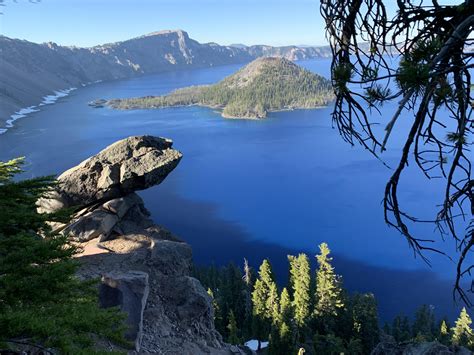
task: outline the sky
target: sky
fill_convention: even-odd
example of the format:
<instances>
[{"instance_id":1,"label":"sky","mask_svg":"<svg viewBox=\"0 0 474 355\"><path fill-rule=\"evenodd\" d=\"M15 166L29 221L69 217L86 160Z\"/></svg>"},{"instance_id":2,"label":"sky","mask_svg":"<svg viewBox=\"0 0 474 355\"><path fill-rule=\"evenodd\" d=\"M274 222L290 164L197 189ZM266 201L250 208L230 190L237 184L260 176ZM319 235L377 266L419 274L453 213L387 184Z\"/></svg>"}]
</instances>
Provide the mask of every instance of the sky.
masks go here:
<instances>
[{"instance_id":1,"label":"sky","mask_svg":"<svg viewBox=\"0 0 474 355\"><path fill-rule=\"evenodd\" d=\"M257 44L280 45L326 45L323 21L319 13L319 0L313 0L42 0L36 4L26 0L6 0L0 16L0 34L13 38L25 39L37 43L52 41L62 45L74 45L84 47L124 40L163 29L181 29L187 31L190 37L201 42L215 42L221 44L243 43L248 45Z\"/></svg>"}]
</instances>

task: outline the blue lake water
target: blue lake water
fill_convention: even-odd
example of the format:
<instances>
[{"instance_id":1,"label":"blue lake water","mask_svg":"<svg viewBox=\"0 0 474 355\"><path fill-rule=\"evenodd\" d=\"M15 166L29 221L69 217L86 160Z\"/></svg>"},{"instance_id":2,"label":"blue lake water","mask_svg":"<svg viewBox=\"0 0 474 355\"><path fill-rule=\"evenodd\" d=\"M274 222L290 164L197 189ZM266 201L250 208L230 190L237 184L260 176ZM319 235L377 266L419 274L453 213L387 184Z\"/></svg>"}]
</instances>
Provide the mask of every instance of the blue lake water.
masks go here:
<instances>
[{"instance_id":1,"label":"blue lake water","mask_svg":"<svg viewBox=\"0 0 474 355\"><path fill-rule=\"evenodd\" d=\"M401 311L408 313L423 302L436 305L439 314L455 315L451 292L454 265L445 258L430 256L434 266L430 269L420 258L415 259L406 242L396 231L387 227L383 220L382 202L384 186L392 171L361 148L344 143L331 124L331 107L312 110L300 110L274 113L262 121L226 120L210 109L197 107L154 110L120 111L90 108L86 103L94 99L163 94L177 88L191 85L214 83L237 70L239 65L166 73L127 80L102 83L79 89L57 103L16 122L15 127L0 137L0 161L19 156L26 156L25 177L60 173L119 139L132 135L156 135L171 138L176 148L183 152L185 158L163 184L140 193L155 221L171 230L193 246L195 262L224 264L231 260L240 264L245 256L257 267L263 257L270 257L281 279L286 276L286 254L304 251L314 256L320 243L326 240L333 252L337 271L343 275L345 284L351 291L373 291L378 298L382 317L389 318ZM432 217L441 198L442 181L428 181L415 169L409 169L401 184L401 198L407 210L426 218ZM383 157L388 165L395 165L402 140L401 136L410 122L410 115L404 116ZM330 63L326 60L312 60L298 63L328 78ZM423 236L438 238L431 225L417 225L414 230ZM380 122L387 122L394 110L394 106L384 106Z\"/></svg>"}]
</instances>

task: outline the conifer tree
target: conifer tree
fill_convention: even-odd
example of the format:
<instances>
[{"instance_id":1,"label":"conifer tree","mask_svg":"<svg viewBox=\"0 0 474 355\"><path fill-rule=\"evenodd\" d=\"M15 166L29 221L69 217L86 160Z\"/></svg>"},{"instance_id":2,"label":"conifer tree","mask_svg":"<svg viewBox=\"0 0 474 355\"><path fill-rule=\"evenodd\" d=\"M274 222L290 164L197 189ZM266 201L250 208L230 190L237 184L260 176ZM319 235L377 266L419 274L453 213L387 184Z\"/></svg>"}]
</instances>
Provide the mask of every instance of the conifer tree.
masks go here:
<instances>
[{"instance_id":1,"label":"conifer tree","mask_svg":"<svg viewBox=\"0 0 474 355\"><path fill-rule=\"evenodd\" d=\"M256 281L252 295L253 311L253 326L255 335L259 343L259 349L261 345L261 340L266 339L269 335L274 314L273 302L269 302L271 290L276 290L276 287L271 266L268 260L264 259L259 269L259 277Z\"/></svg>"},{"instance_id":2,"label":"conifer tree","mask_svg":"<svg viewBox=\"0 0 474 355\"><path fill-rule=\"evenodd\" d=\"M314 349L316 354L321 355L329 355L344 354L346 350L344 345L344 341L340 338L332 334L322 335L317 333L314 339Z\"/></svg>"},{"instance_id":3,"label":"conifer tree","mask_svg":"<svg viewBox=\"0 0 474 355\"><path fill-rule=\"evenodd\" d=\"M241 341L239 337L239 331L234 313L231 309L228 316L229 322L227 326L228 333L227 342L231 344L235 344L236 345L241 343Z\"/></svg>"},{"instance_id":4,"label":"conifer tree","mask_svg":"<svg viewBox=\"0 0 474 355\"><path fill-rule=\"evenodd\" d=\"M285 355L293 353L295 344L293 333L291 325L293 315L292 314L292 309L291 300L287 289L285 287L281 293L280 297L279 314L274 323L272 330L271 339L269 349L269 354L276 355Z\"/></svg>"},{"instance_id":5,"label":"conifer tree","mask_svg":"<svg viewBox=\"0 0 474 355\"><path fill-rule=\"evenodd\" d=\"M267 304L266 306L269 311L271 314L271 320L272 324L277 324L281 321L280 308L280 303L279 299L278 290L275 282L274 282L269 285L270 288L268 294Z\"/></svg>"},{"instance_id":6,"label":"conifer tree","mask_svg":"<svg viewBox=\"0 0 474 355\"><path fill-rule=\"evenodd\" d=\"M440 323L439 328L438 341L443 344L448 345L450 342L450 329L448 323L446 319L443 319Z\"/></svg>"},{"instance_id":7,"label":"conifer tree","mask_svg":"<svg viewBox=\"0 0 474 355\"><path fill-rule=\"evenodd\" d=\"M293 317L293 311L292 304L289 293L286 287L282 290L280 298L280 312L282 320L283 321L289 324L291 321Z\"/></svg>"},{"instance_id":8,"label":"conifer tree","mask_svg":"<svg viewBox=\"0 0 474 355\"><path fill-rule=\"evenodd\" d=\"M471 347L474 345L474 336L473 331L471 328L472 321L464 306L459 316L455 323L455 325L452 329L452 343L457 345Z\"/></svg>"},{"instance_id":9,"label":"conifer tree","mask_svg":"<svg viewBox=\"0 0 474 355\"><path fill-rule=\"evenodd\" d=\"M305 254L299 254L297 257L293 256L287 256L290 264L290 282L293 298L292 307L293 305L294 319L297 327L299 331L303 331L306 327L311 313L310 306L311 308L310 285L311 279L310 270L310 266L308 258Z\"/></svg>"},{"instance_id":10,"label":"conifer tree","mask_svg":"<svg viewBox=\"0 0 474 355\"><path fill-rule=\"evenodd\" d=\"M434 313L432 307L426 305L422 305L417 311L415 315L415 320L413 324L412 332L412 336L420 340L431 341L434 337L434 333L436 328L435 323L435 318Z\"/></svg>"},{"instance_id":11,"label":"conifer tree","mask_svg":"<svg viewBox=\"0 0 474 355\"><path fill-rule=\"evenodd\" d=\"M401 342L409 340L411 337L411 329L408 317L400 315L397 315L393 320L391 330L391 334L395 339L397 342Z\"/></svg>"},{"instance_id":12,"label":"conifer tree","mask_svg":"<svg viewBox=\"0 0 474 355\"><path fill-rule=\"evenodd\" d=\"M316 256L318 264L318 269L316 275L316 289L314 314L326 324L337 315L339 310L345 306L342 300L342 292L339 277L335 274L333 266L331 264L332 259L330 256L329 258L330 250L326 243L323 243L319 246L320 254Z\"/></svg>"},{"instance_id":13,"label":"conifer tree","mask_svg":"<svg viewBox=\"0 0 474 355\"><path fill-rule=\"evenodd\" d=\"M347 343L346 347L346 351L345 353L353 355L359 355L368 354L371 352L368 352L364 351L364 346L361 340L359 339L351 338Z\"/></svg>"},{"instance_id":14,"label":"conifer tree","mask_svg":"<svg viewBox=\"0 0 474 355\"><path fill-rule=\"evenodd\" d=\"M242 330L244 338L250 337L252 332L252 291L253 285L252 274L252 270L248 263L247 259L244 259L244 271L243 275L244 289L244 303L245 301L244 310L244 317L243 321Z\"/></svg>"},{"instance_id":15,"label":"conifer tree","mask_svg":"<svg viewBox=\"0 0 474 355\"><path fill-rule=\"evenodd\" d=\"M286 287L281 291L280 300L280 316L281 318L279 326L279 334L280 342L279 346L282 354L290 354L294 352L295 346L295 341L293 329L292 325L293 317L293 309L291 301L290 296Z\"/></svg>"},{"instance_id":16,"label":"conifer tree","mask_svg":"<svg viewBox=\"0 0 474 355\"><path fill-rule=\"evenodd\" d=\"M360 341L363 350L362 353L370 353L379 340L379 332L377 306L374 295L372 294L356 294L352 300L352 311L354 326L354 337Z\"/></svg>"},{"instance_id":17,"label":"conifer tree","mask_svg":"<svg viewBox=\"0 0 474 355\"><path fill-rule=\"evenodd\" d=\"M36 203L38 199L51 189L56 183L53 177L44 177L16 182L12 178L21 171L22 158L5 163L0 162L0 343L19 337L47 347L55 348L63 353L96 353L94 341L103 337L121 341L122 323L123 317L116 310L99 309L96 288L91 282L80 281L75 275L78 265L72 258L78 249L68 241L67 236L55 234L46 221L67 221L67 214L38 214Z\"/></svg>"},{"instance_id":18,"label":"conifer tree","mask_svg":"<svg viewBox=\"0 0 474 355\"><path fill-rule=\"evenodd\" d=\"M220 310L219 305L215 298L214 293L211 288L208 288L207 290L207 294L211 297L214 314L214 321L216 321L216 319L221 319Z\"/></svg>"}]
</instances>

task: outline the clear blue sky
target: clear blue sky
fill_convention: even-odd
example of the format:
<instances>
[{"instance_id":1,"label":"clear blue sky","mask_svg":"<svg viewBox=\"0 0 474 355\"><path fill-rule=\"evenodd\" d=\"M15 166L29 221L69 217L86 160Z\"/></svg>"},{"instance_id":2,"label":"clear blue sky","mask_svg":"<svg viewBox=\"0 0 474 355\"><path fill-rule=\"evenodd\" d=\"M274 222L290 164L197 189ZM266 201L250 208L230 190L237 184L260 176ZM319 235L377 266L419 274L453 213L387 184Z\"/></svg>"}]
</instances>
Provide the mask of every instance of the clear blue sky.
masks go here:
<instances>
[{"instance_id":1,"label":"clear blue sky","mask_svg":"<svg viewBox=\"0 0 474 355\"><path fill-rule=\"evenodd\" d=\"M89 46L127 39L155 31L166 29L182 29L188 32L190 37L202 42L258 44L283 45L292 44L308 44L317 45L326 44L324 36L324 25L319 13L319 0L313 0L42 0L38 3L31 3L27 0L7 0L0 19L0 29L2 34L9 37L24 39L35 42L51 41L65 45Z\"/></svg>"}]
</instances>

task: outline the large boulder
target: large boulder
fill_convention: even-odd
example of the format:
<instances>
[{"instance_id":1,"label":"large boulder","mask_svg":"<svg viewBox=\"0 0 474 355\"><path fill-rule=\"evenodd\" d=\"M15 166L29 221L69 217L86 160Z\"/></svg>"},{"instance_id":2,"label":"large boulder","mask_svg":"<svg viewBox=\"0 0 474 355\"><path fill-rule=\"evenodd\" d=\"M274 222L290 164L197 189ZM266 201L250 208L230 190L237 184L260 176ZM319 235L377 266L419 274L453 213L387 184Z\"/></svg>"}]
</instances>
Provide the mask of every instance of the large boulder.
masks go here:
<instances>
[{"instance_id":1,"label":"large boulder","mask_svg":"<svg viewBox=\"0 0 474 355\"><path fill-rule=\"evenodd\" d=\"M109 200L125 196L137 190L142 190L161 183L166 177L178 164L182 156L180 152L172 148L172 140L150 136L134 136L119 141L109 146L102 151L63 173L57 178L60 184L57 190L51 193L49 197L40 201L40 211L45 212L52 212L64 207L79 206L87 206L97 203L103 203Z\"/></svg>"}]
</instances>

